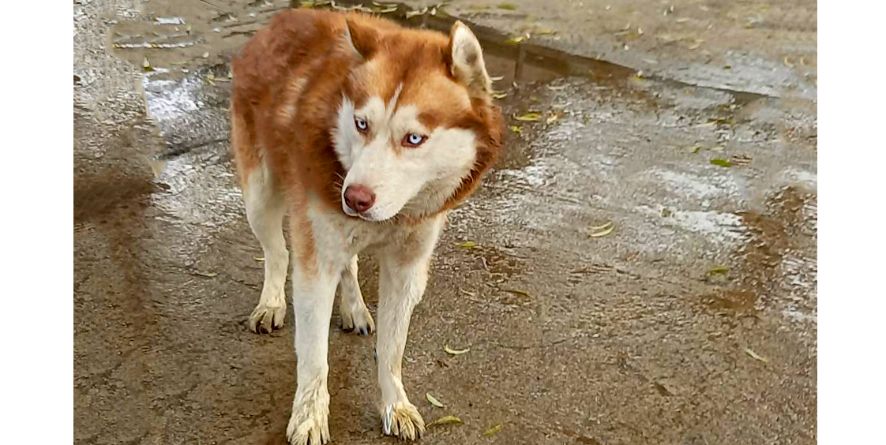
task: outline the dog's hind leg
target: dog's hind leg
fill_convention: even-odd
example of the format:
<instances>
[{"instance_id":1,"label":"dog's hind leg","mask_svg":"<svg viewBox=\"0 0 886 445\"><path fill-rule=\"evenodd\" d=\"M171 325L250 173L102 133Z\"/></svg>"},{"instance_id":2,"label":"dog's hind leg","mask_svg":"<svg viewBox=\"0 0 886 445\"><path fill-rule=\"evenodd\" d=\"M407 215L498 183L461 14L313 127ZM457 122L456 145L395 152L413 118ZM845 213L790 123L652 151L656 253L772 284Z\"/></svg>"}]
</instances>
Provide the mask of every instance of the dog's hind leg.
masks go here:
<instances>
[{"instance_id":1,"label":"dog's hind leg","mask_svg":"<svg viewBox=\"0 0 886 445\"><path fill-rule=\"evenodd\" d=\"M340 301L339 308L341 319L341 327L344 331L349 332L353 331L361 335L368 335L374 331L375 327L372 317L363 299L358 280L358 257L355 255L342 272L339 284Z\"/></svg>"},{"instance_id":2,"label":"dog's hind leg","mask_svg":"<svg viewBox=\"0 0 886 445\"><path fill-rule=\"evenodd\" d=\"M289 262L289 258L282 226L286 211L282 194L277 190L271 173L264 162L260 162L258 166L249 172L244 187L244 199L246 206L247 219L255 235L260 242L264 253L264 282L259 302L249 318L249 329L257 333L268 333L283 326L286 312L285 284Z\"/></svg>"}]
</instances>

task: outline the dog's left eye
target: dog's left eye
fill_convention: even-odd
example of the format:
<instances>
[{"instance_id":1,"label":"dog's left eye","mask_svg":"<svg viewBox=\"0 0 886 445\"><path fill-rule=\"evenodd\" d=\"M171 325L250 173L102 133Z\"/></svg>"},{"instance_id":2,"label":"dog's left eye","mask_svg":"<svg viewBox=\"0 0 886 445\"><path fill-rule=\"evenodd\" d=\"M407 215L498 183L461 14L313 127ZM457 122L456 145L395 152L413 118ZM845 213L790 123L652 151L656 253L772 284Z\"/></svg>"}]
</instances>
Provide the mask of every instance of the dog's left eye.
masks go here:
<instances>
[{"instance_id":1,"label":"dog's left eye","mask_svg":"<svg viewBox=\"0 0 886 445\"><path fill-rule=\"evenodd\" d=\"M409 147L418 147L427 140L427 136L425 136L413 133L410 133L403 137L402 145Z\"/></svg>"}]
</instances>

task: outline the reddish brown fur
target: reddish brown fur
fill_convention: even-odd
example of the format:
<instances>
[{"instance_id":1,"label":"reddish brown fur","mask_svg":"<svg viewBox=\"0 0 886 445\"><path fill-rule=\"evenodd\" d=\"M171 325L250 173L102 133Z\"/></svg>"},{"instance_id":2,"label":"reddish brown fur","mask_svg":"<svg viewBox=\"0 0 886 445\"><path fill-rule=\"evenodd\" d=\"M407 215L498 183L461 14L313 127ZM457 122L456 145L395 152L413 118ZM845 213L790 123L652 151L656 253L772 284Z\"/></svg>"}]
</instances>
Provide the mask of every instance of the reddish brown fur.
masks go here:
<instances>
[{"instance_id":1,"label":"reddish brown fur","mask_svg":"<svg viewBox=\"0 0 886 445\"><path fill-rule=\"evenodd\" d=\"M335 153L331 136L343 92L359 106L372 94L389 99L401 82L404 86L399 102L417 104L422 112L420 119L430 128L440 125L472 129L478 136L478 154L474 168L463 184L438 212L455 206L475 189L481 177L495 161L501 146L502 126L500 112L487 95L464 101L464 88L452 77L449 37L437 32L407 29L387 20L361 15L312 10L288 10L279 14L250 40L233 63L234 89L232 99L232 143L241 181L245 187L248 174L265 158L277 184L295 208L305 205L308 193L317 194L333 211L340 211L340 185L345 173ZM301 231L310 227L302 212L289 212ZM363 57L345 45L346 28L350 30L354 45ZM377 60L384 69L372 71L364 64L364 60Z\"/></svg>"}]
</instances>

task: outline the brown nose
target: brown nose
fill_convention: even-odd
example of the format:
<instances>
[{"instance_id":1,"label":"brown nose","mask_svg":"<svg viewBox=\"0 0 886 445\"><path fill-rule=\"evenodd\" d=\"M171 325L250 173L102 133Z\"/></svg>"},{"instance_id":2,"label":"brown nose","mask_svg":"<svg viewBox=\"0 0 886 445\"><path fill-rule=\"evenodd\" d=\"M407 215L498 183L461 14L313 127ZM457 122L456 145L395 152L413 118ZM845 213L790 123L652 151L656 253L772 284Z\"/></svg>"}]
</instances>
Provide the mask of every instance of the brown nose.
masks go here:
<instances>
[{"instance_id":1,"label":"brown nose","mask_svg":"<svg viewBox=\"0 0 886 445\"><path fill-rule=\"evenodd\" d=\"M375 194L368 187L361 185L352 185L347 187L344 193L344 198L348 207L359 213L362 213L370 209L373 205L375 201Z\"/></svg>"}]
</instances>

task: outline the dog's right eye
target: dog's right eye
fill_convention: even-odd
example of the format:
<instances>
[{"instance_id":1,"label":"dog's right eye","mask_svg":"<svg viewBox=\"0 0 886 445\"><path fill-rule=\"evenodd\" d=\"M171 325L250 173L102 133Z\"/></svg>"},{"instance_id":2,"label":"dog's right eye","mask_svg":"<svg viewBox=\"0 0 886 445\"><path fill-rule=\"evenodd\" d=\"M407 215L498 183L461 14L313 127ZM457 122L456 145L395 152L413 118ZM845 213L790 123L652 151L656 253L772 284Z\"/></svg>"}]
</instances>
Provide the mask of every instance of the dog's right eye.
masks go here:
<instances>
[{"instance_id":1,"label":"dog's right eye","mask_svg":"<svg viewBox=\"0 0 886 445\"><path fill-rule=\"evenodd\" d=\"M368 131L368 122L364 119L356 117L354 119L355 125L358 131L362 133L364 133Z\"/></svg>"}]
</instances>

